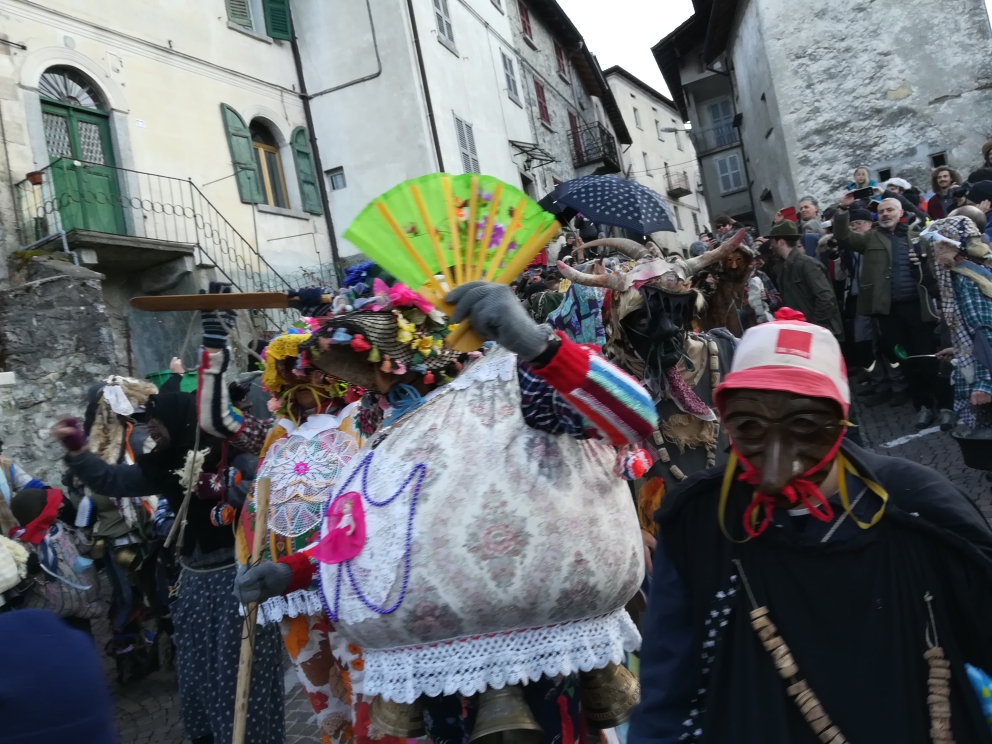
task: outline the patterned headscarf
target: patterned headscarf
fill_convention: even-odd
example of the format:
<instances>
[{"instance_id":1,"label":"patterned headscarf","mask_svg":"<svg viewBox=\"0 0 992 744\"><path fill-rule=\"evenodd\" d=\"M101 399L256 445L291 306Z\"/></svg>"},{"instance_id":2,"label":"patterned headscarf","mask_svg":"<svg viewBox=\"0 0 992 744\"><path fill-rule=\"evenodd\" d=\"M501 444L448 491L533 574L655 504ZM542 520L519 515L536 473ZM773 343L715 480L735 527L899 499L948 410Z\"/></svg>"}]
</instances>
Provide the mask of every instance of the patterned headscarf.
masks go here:
<instances>
[{"instance_id":1,"label":"patterned headscarf","mask_svg":"<svg viewBox=\"0 0 992 744\"><path fill-rule=\"evenodd\" d=\"M965 251L970 238L980 238L981 234L974 222L970 218L963 216L957 216L933 221L920 235L934 244L942 242L956 244L961 252Z\"/></svg>"}]
</instances>

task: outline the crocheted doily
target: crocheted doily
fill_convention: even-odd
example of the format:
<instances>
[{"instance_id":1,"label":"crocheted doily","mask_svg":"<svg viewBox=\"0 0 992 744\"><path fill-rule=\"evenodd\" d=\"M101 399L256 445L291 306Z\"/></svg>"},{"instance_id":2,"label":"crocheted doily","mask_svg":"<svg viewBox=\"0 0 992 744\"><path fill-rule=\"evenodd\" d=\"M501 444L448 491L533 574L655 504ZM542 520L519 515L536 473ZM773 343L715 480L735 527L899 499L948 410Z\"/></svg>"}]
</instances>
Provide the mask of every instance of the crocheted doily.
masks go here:
<instances>
[{"instance_id":1,"label":"crocheted doily","mask_svg":"<svg viewBox=\"0 0 992 744\"><path fill-rule=\"evenodd\" d=\"M411 704L420 695L435 696L459 693L468 697L490 687L499 688L505 685L534 681L545 675L552 677L605 667L608 663L622 663L625 652L639 649L641 637L624 609L603 616L536 628L513 631L487 636L465 637L434 644L383 650L364 649L365 667L365 696L380 694L390 700Z\"/></svg>"}]
</instances>

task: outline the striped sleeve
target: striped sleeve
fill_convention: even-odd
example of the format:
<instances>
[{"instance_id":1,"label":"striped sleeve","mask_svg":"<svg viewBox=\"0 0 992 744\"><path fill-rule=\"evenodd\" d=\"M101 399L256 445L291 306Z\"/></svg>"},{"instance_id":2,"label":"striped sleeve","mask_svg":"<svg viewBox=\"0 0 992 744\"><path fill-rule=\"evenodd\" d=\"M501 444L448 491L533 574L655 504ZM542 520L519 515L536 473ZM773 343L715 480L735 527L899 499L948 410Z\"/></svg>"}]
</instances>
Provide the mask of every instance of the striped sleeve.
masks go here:
<instances>
[{"instance_id":1,"label":"striped sleeve","mask_svg":"<svg viewBox=\"0 0 992 744\"><path fill-rule=\"evenodd\" d=\"M550 363L541 368L534 368L533 372L559 392L569 404L591 422L606 440L615 445L639 442L649 437L657 426L657 413L649 394L635 379L586 348L572 342L560 332L561 346Z\"/></svg>"},{"instance_id":2,"label":"striped sleeve","mask_svg":"<svg viewBox=\"0 0 992 744\"><path fill-rule=\"evenodd\" d=\"M229 439L238 435L244 426L244 418L241 412L232 406L229 396L226 375L231 363L231 352L229 348L211 351L201 347L201 361L199 371L198 406L200 425L203 430L214 436L224 439Z\"/></svg>"}]
</instances>

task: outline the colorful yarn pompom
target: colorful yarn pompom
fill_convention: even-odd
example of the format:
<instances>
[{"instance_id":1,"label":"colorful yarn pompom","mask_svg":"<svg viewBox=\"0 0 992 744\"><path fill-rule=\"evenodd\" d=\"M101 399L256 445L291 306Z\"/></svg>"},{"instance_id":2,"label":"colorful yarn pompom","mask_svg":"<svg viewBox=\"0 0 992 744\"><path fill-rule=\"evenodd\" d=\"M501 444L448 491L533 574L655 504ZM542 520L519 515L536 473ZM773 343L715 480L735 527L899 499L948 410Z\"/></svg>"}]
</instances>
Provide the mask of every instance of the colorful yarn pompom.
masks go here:
<instances>
[{"instance_id":1,"label":"colorful yarn pompom","mask_svg":"<svg viewBox=\"0 0 992 744\"><path fill-rule=\"evenodd\" d=\"M432 371L427 371L423 378L425 384L431 384L435 382L435 377Z\"/></svg>"},{"instance_id":2,"label":"colorful yarn pompom","mask_svg":"<svg viewBox=\"0 0 992 744\"><path fill-rule=\"evenodd\" d=\"M223 527L233 524L235 517L235 510L233 506L226 504L219 504L211 509L210 516L211 523L216 527Z\"/></svg>"},{"instance_id":3,"label":"colorful yarn pompom","mask_svg":"<svg viewBox=\"0 0 992 744\"><path fill-rule=\"evenodd\" d=\"M393 368L392 372L396 375L402 375L406 374L407 370L405 366L402 361L398 361L393 363Z\"/></svg>"},{"instance_id":4,"label":"colorful yarn pompom","mask_svg":"<svg viewBox=\"0 0 992 744\"><path fill-rule=\"evenodd\" d=\"M651 457L646 450L630 445L626 445L618 451L613 470L615 475L626 480L636 480L644 476L653 464Z\"/></svg>"},{"instance_id":5,"label":"colorful yarn pompom","mask_svg":"<svg viewBox=\"0 0 992 744\"><path fill-rule=\"evenodd\" d=\"M368 361L372 363L377 363L383 360L379 350L377 346L373 345L369 353L368 357Z\"/></svg>"},{"instance_id":6,"label":"colorful yarn pompom","mask_svg":"<svg viewBox=\"0 0 992 744\"><path fill-rule=\"evenodd\" d=\"M389 354L383 355L383 359L380 368L382 372L389 373L392 371L392 365Z\"/></svg>"},{"instance_id":7,"label":"colorful yarn pompom","mask_svg":"<svg viewBox=\"0 0 992 744\"><path fill-rule=\"evenodd\" d=\"M331 338L332 342L339 344L346 344L352 341L353 337L342 328L337 328L334 332Z\"/></svg>"},{"instance_id":8,"label":"colorful yarn pompom","mask_svg":"<svg viewBox=\"0 0 992 744\"><path fill-rule=\"evenodd\" d=\"M354 351L359 352L369 351L372 347L361 334L357 334L350 340L349 344Z\"/></svg>"}]
</instances>

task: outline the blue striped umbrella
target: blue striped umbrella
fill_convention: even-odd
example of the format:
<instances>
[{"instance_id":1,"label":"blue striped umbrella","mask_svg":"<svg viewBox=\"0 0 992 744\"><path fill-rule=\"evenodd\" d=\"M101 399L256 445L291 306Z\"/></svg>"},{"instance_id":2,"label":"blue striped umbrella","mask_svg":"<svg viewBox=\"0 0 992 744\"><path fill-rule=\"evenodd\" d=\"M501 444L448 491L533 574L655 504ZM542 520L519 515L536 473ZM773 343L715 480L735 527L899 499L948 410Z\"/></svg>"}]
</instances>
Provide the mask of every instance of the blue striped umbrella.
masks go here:
<instances>
[{"instance_id":1,"label":"blue striped umbrella","mask_svg":"<svg viewBox=\"0 0 992 744\"><path fill-rule=\"evenodd\" d=\"M634 181L625 179L617 175L592 175L572 180L560 185L557 190L557 202L571 207L593 222L624 228L636 234L645 235L659 231L676 232L674 220L667 203L658 193Z\"/></svg>"}]
</instances>

